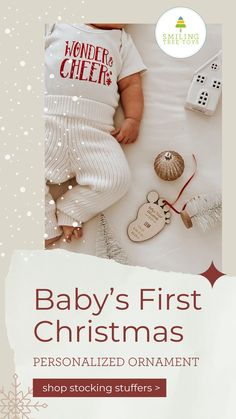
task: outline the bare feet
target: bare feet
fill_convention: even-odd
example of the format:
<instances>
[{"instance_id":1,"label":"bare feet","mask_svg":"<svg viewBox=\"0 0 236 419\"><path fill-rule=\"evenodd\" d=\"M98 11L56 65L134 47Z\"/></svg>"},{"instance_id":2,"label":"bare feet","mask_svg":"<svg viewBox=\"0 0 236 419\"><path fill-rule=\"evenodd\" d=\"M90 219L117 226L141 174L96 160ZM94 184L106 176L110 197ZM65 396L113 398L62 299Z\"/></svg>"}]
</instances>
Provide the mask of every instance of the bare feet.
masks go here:
<instances>
[{"instance_id":1,"label":"bare feet","mask_svg":"<svg viewBox=\"0 0 236 419\"><path fill-rule=\"evenodd\" d=\"M50 239L46 239L45 242L45 248L46 248L51 245L53 244L60 239L61 235L60 236L54 237Z\"/></svg>"},{"instance_id":2,"label":"bare feet","mask_svg":"<svg viewBox=\"0 0 236 419\"><path fill-rule=\"evenodd\" d=\"M68 243L70 243L73 237L77 239L81 238L83 234L82 229L82 227L65 226L61 226L63 230L64 241L65 241ZM48 239L45 240L45 248L46 248L58 241L62 236L63 235L59 235L59 236Z\"/></svg>"},{"instance_id":3,"label":"bare feet","mask_svg":"<svg viewBox=\"0 0 236 419\"><path fill-rule=\"evenodd\" d=\"M82 227L65 226L61 226L63 230L65 242L70 243L72 239L73 238L74 238L78 239L82 237Z\"/></svg>"}]
</instances>

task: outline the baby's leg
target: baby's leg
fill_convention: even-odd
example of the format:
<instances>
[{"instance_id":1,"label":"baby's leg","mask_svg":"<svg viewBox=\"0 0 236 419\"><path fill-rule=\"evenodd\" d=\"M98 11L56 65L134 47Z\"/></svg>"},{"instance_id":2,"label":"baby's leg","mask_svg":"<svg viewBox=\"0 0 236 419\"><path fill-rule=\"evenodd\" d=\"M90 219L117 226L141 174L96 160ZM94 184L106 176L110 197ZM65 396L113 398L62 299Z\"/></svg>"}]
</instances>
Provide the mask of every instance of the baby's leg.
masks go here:
<instances>
[{"instance_id":1,"label":"baby's leg","mask_svg":"<svg viewBox=\"0 0 236 419\"><path fill-rule=\"evenodd\" d=\"M53 115L47 115L45 119L45 176L48 182L51 182L55 184L59 184L65 181L71 177L71 168L68 150L67 120L65 117ZM51 244L60 238L63 232L63 228L58 225L58 221L56 215L56 206L54 201L49 193L49 189L46 184L45 209L46 209L45 220L45 230L46 246ZM67 228L65 240L70 241L69 239L73 233L74 227L71 226Z\"/></svg>"},{"instance_id":2,"label":"baby's leg","mask_svg":"<svg viewBox=\"0 0 236 419\"><path fill-rule=\"evenodd\" d=\"M114 138L108 133L101 130L94 126L87 126L80 123L74 119L72 128L69 132L71 165L76 175L78 185L69 190L57 201L58 217L58 225L73 225L73 221L79 222L79 226L116 202L127 192L130 181L130 174L127 162L120 146Z\"/></svg>"},{"instance_id":3,"label":"baby's leg","mask_svg":"<svg viewBox=\"0 0 236 419\"><path fill-rule=\"evenodd\" d=\"M55 203L50 193L49 192L49 188L47 184L45 186L45 245L47 246L51 244L52 244L59 239L62 233L62 229L58 226L58 224L55 212L56 212L56 208Z\"/></svg>"}]
</instances>

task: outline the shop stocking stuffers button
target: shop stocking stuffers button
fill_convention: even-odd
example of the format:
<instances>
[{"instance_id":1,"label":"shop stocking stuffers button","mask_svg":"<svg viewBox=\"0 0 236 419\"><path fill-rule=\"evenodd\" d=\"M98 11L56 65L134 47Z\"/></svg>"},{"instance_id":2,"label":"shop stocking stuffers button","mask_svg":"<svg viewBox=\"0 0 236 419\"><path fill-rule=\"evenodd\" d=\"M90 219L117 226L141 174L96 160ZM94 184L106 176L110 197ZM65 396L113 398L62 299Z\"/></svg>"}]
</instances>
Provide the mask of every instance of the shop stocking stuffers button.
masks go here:
<instances>
[{"instance_id":1,"label":"shop stocking stuffers button","mask_svg":"<svg viewBox=\"0 0 236 419\"><path fill-rule=\"evenodd\" d=\"M47 378L43 379L33 379L33 396L36 397L140 397L166 397L166 379L134 379L136 378L128 379L109 379L111 378L103 379L51 379Z\"/></svg>"}]
</instances>

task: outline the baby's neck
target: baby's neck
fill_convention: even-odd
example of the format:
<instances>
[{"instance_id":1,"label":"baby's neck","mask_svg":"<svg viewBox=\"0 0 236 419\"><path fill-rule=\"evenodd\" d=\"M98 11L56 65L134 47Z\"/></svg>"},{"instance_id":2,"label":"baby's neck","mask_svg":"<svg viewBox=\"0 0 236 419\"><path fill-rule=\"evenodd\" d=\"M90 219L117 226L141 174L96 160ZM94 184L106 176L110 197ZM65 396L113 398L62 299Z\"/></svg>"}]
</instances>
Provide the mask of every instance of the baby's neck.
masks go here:
<instances>
[{"instance_id":1,"label":"baby's neck","mask_svg":"<svg viewBox=\"0 0 236 419\"><path fill-rule=\"evenodd\" d=\"M121 30L122 28L123 27L118 24L114 24L114 26L111 24L103 24L89 23L91 24L86 24L89 26L96 29L109 30Z\"/></svg>"}]
</instances>

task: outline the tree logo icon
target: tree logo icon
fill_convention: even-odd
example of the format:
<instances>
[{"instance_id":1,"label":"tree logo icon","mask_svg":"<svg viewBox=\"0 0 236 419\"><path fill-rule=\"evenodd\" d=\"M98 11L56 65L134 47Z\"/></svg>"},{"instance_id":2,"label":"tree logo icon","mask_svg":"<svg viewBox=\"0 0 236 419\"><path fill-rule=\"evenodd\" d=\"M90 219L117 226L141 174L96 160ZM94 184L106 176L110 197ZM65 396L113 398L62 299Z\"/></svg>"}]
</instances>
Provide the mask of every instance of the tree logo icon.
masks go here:
<instances>
[{"instance_id":1,"label":"tree logo icon","mask_svg":"<svg viewBox=\"0 0 236 419\"><path fill-rule=\"evenodd\" d=\"M179 19L178 19L175 27L180 29L180 33L182 30L182 28L186 28L186 25L183 18L180 16Z\"/></svg>"},{"instance_id":2,"label":"tree logo icon","mask_svg":"<svg viewBox=\"0 0 236 419\"><path fill-rule=\"evenodd\" d=\"M201 49L205 42L206 38L206 24L200 15L193 10L187 7L174 7L167 10L159 17L156 26L155 34L157 43L161 50L171 57L180 58L185 58L190 57L197 53Z\"/></svg>"}]
</instances>

